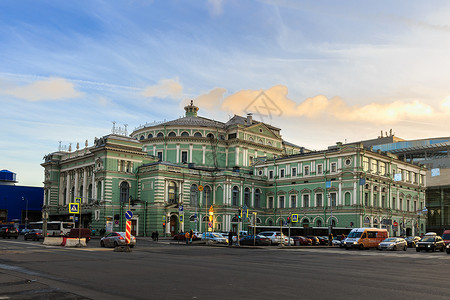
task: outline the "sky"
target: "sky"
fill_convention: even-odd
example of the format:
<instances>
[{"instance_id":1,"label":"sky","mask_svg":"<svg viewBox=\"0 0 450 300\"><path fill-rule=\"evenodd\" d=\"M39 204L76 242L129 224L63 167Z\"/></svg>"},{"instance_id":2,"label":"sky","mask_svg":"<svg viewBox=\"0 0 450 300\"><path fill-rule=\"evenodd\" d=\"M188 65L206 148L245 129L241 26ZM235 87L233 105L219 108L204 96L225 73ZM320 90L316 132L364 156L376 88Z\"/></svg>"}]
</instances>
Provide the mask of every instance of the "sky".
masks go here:
<instances>
[{"instance_id":1,"label":"sky","mask_svg":"<svg viewBox=\"0 0 450 300\"><path fill-rule=\"evenodd\" d=\"M312 150L320 150L339 142L351 142L376 138L383 132L391 131L400 138L413 139L450 136L448 129L450 110L450 1L359 1L247 0L167 0L65 1L1 0L0 8L0 170L6 169L16 173L19 185L43 186L43 156L58 150L59 145L84 147L85 141L91 146L95 138L110 134L114 122L131 133L136 127L149 122L175 119L184 115L184 106L192 99L200 109L198 115L225 122L235 114L242 115L253 112L253 118L280 128L283 139Z\"/></svg>"}]
</instances>

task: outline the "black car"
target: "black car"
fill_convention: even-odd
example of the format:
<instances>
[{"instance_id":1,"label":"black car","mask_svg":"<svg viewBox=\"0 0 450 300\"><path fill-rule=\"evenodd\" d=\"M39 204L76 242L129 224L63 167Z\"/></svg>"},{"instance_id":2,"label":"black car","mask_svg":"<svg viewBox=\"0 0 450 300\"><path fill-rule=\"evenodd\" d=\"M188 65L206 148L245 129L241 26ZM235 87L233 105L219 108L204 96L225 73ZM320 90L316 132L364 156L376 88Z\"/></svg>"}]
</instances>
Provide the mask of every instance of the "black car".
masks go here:
<instances>
[{"instance_id":1,"label":"black car","mask_svg":"<svg viewBox=\"0 0 450 300\"><path fill-rule=\"evenodd\" d=\"M239 240L240 245L247 245L254 246L252 245L263 246L267 246L271 245L271 241L270 238L260 235L255 235L257 236L251 235L247 235Z\"/></svg>"},{"instance_id":2,"label":"black car","mask_svg":"<svg viewBox=\"0 0 450 300\"><path fill-rule=\"evenodd\" d=\"M33 229L24 234L24 240L30 240L30 239L34 241L42 239L44 239L44 235L42 234L42 230L38 229Z\"/></svg>"},{"instance_id":3,"label":"black car","mask_svg":"<svg viewBox=\"0 0 450 300\"><path fill-rule=\"evenodd\" d=\"M8 238L15 237L13 238L17 239L19 235L19 231L14 227L4 227L0 229L0 237L3 237L3 239Z\"/></svg>"},{"instance_id":4,"label":"black car","mask_svg":"<svg viewBox=\"0 0 450 300\"><path fill-rule=\"evenodd\" d=\"M409 236L404 239L407 241L408 248L409 247L415 248L417 242L420 241L421 238L418 236Z\"/></svg>"},{"instance_id":5,"label":"black car","mask_svg":"<svg viewBox=\"0 0 450 300\"><path fill-rule=\"evenodd\" d=\"M439 250L443 252L445 247L445 244L443 240L440 236L430 235L425 235L420 241L416 243L416 251L419 252L421 251L419 250L434 251Z\"/></svg>"}]
</instances>

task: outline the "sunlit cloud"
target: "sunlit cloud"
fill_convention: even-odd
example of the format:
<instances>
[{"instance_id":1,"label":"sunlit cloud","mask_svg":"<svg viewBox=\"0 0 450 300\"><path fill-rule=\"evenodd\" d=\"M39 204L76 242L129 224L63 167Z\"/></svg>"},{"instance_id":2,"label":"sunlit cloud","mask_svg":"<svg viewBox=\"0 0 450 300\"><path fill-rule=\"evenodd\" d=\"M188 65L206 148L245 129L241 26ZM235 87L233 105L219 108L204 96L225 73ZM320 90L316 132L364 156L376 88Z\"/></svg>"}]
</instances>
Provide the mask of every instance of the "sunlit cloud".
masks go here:
<instances>
[{"instance_id":1,"label":"sunlit cloud","mask_svg":"<svg viewBox=\"0 0 450 300\"><path fill-rule=\"evenodd\" d=\"M223 12L223 0L207 0L207 4L210 14L214 16L219 15L221 15Z\"/></svg>"},{"instance_id":2,"label":"sunlit cloud","mask_svg":"<svg viewBox=\"0 0 450 300\"><path fill-rule=\"evenodd\" d=\"M0 94L12 96L16 98L31 101L36 101L59 100L73 98L77 98L83 95L81 92L77 91L72 83L63 78L50 78L43 80L39 80L27 85L20 86L15 84L3 84L0 87Z\"/></svg>"},{"instance_id":3,"label":"sunlit cloud","mask_svg":"<svg viewBox=\"0 0 450 300\"><path fill-rule=\"evenodd\" d=\"M156 98L162 98L177 99L182 96L183 86L179 83L177 79L162 79L155 85L144 88L146 89L140 94L146 97L151 98L155 97Z\"/></svg>"},{"instance_id":4,"label":"sunlit cloud","mask_svg":"<svg viewBox=\"0 0 450 300\"><path fill-rule=\"evenodd\" d=\"M207 93L199 96L200 97L195 98L194 101L195 105L208 110L212 110L220 108L221 103L223 99L224 94L228 91L224 88L215 88Z\"/></svg>"}]
</instances>

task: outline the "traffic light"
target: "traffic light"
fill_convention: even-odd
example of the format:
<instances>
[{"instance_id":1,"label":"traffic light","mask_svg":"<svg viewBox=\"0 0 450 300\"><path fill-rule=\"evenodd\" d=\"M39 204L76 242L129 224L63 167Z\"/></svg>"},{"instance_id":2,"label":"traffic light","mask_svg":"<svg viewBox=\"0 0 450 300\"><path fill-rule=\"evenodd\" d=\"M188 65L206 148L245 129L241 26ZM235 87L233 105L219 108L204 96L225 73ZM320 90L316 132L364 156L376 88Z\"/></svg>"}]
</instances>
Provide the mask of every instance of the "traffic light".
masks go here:
<instances>
[{"instance_id":1,"label":"traffic light","mask_svg":"<svg viewBox=\"0 0 450 300\"><path fill-rule=\"evenodd\" d=\"M162 225L165 229L166 223L167 222L164 222L163 221Z\"/></svg>"},{"instance_id":2,"label":"traffic light","mask_svg":"<svg viewBox=\"0 0 450 300\"><path fill-rule=\"evenodd\" d=\"M242 217L242 209L238 209L238 219L240 220Z\"/></svg>"},{"instance_id":3,"label":"traffic light","mask_svg":"<svg viewBox=\"0 0 450 300\"><path fill-rule=\"evenodd\" d=\"M287 218L287 223L291 223L291 218L289 215Z\"/></svg>"}]
</instances>

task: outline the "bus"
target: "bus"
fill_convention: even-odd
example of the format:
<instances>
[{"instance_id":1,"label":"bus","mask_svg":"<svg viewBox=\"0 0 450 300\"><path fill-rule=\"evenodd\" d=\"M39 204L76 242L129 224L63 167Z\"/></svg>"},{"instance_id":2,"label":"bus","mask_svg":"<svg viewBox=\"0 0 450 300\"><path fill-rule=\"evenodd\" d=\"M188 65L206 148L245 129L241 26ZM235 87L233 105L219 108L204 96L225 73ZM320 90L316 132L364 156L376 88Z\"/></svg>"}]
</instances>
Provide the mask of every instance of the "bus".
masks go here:
<instances>
[{"instance_id":1,"label":"bus","mask_svg":"<svg viewBox=\"0 0 450 300\"><path fill-rule=\"evenodd\" d=\"M47 236L63 236L69 234L70 230L75 227L73 222L54 221L50 221L48 222L47 223ZM29 223L29 228L32 229L38 229L43 230L43 222L41 221L39 222L33 222Z\"/></svg>"}]
</instances>

